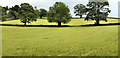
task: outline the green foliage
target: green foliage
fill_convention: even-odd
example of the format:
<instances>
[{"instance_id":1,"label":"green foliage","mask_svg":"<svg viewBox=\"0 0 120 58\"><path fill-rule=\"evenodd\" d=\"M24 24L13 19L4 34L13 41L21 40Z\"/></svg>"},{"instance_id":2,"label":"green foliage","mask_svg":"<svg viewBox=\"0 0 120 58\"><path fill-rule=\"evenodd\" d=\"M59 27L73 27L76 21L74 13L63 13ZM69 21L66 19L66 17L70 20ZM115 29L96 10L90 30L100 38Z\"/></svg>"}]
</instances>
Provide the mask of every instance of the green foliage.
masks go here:
<instances>
[{"instance_id":1,"label":"green foliage","mask_svg":"<svg viewBox=\"0 0 120 58\"><path fill-rule=\"evenodd\" d=\"M47 10L43 9L40 9L40 15L39 13L41 20L42 18L42 17L47 15Z\"/></svg>"},{"instance_id":2,"label":"green foliage","mask_svg":"<svg viewBox=\"0 0 120 58\"><path fill-rule=\"evenodd\" d=\"M8 21L6 20L7 16L7 15L3 15L2 17L2 21Z\"/></svg>"},{"instance_id":3,"label":"green foliage","mask_svg":"<svg viewBox=\"0 0 120 58\"><path fill-rule=\"evenodd\" d=\"M74 8L74 14L75 12L76 16L80 16L81 19L83 17L81 16L86 14L86 9L85 5L81 4L77 4Z\"/></svg>"},{"instance_id":4,"label":"green foliage","mask_svg":"<svg viewBox=\"0 0 120 58\"><path fill-rule=\"evenodd\" d=\"M8 6L4 7L1 7L5 9L6 12L8 10Z\"/></svg>"},{"instance_id":5,"label":"green foliage","mask_svg":"<svg viewBox=\"0 0 120 58\"><path fill-rule=\"evenodd\" d=\"M13 7L9 9L8 17L12 19L11 20L19 19L18 15L19 17L18 12L20 9L19 5L16 5L14 6Z\"/></svg>"},{"instance_id":6,"label":"green foliage","mask_svg":"<svg viewBox=\"0 0 120 58\"><path fill-rule=\"evenodd\" d=\"M12 10L18 12L20 9L19 5L14 5L16 6L12 7Z\"/></svg>"},{"instance_id":7,"label":"green foliage","mask_svg":"<svg viewBox=\"0 0 120 58\"><path fill-rule=\"evenodd\" d=\"M90 2L87 4L87 7L90 7L87 10L88 13L86 17L85 20L88 20L91 19L91 20L95 20L96 21L96 23L94 23L98 25L100 20L103 20L107 22L107 19L106 19L109 14L107 14L111 12L111 10L109 10L109 8L108 8L109 7L109 4L107 0L106 2ZM108 6L108 7L107 6Z\"/></svg>"},{"instance_id":8,"label":"green foliage","mask_svg":"<svg viewBox=\"0 0 120 58\"><path fill-rule=\"evenodd\" d=\"M40 11L39 10L35 10L35 12L38 19L40 15Z\"/></svg>"},{"instance_id":9,"label":"green foliage","mask_svg":"<svg viewBox=\"0 0 120 58\"><path fill-rule=\"evenodd\" d=\"M19 13L19 17L22 23L25 23L26 26L26 23L30 23L34 21L37 21L37 15L35 11L32 6L33 5L31 5L27 3L23 3L19 6L21 6Z\"/></svg>"},{"instance_id":10,"label":"green foliage","mask_svg":"<svg viewBox=\"0 0 120 58\"><path fill-rule=\"evenodd\" d=\"M57 2L51 7L49 7L48 17L47 18L49 22L57 22L59 27L60 25L61 27L61 23L68 23L70 20L72 18L70 12L69 14L70 11L68 7L69 6L67 6L62 2Z\"/></svg>"},{"instance_id":11,"label":"green foliage","mask_svg":"<svg viewBox=\"0 0 120 58\"><path fill-rule=\"evenodd\" d=\"M9 10L8 17L12 18L11 20L14 20L20 18L18 17L19 15L18 15L18 12L12 10ZM13 18L12 17L13 17Z\"/></svg>"},{"instance_id":12,"label":"green foliage","mask_svg":"<svg viewBox=\"0 0 120 58\"><path fill-rule=\"evenodd\" d=\"M1 9L2 7L2 21L6 21L7 15L7 11L5 7L0 6Z\"/></svg>"}]
</instances>

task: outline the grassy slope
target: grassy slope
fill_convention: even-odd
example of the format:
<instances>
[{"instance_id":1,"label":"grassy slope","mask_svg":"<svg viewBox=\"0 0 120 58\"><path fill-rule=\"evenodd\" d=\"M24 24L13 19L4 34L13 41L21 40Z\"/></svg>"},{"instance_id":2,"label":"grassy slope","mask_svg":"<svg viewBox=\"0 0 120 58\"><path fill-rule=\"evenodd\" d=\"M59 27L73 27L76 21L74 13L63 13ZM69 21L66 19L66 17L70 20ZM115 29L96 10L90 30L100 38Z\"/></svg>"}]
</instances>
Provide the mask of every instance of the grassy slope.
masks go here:
<instances>
[{"instance_id":1,"label":"grassy slope","mask_svg":"<svg viewBox=\"0 0 120 58\"><path fill-rule=\"evenodd\" d=\"M100 26L82 27L25 27L7 26L2 26L2 40L3 44L2 48L3 56L38 56L44 56L44 55L48 56L52 55L53 56L57 55L58 56L89 56L116 56L118 53L118 26L116 25L112 26L112 25L108 26ZM92 24L95 22L87 22L83 20L82 20L77 19L73 20L69 23L65 25L73 25L75 26L88 24ZM49 23L45 20L39 20L36 22L32 23L32 25L54 25L57 23ZM13 20L15 21L10 21L2 22L2 24L23 24L18 20ZM109 19L107 23L117 23L117 20L113 19ZM103 23L105 22L100 22Z\"/></svg>"}]
</instances>

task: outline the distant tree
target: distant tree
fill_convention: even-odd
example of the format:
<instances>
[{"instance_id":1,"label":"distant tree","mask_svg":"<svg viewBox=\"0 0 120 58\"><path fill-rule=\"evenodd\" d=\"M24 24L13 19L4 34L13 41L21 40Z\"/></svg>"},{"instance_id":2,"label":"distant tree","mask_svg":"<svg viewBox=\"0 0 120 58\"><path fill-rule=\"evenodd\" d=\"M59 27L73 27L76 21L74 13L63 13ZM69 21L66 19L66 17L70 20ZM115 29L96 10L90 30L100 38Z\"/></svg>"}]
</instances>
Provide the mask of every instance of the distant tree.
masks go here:
<instances>
[{"instance_id":1,"label":"distant tree","mask_svg":"<svg viewBox=\"0 0 120 58\"><path fill-rule=\"evenodd\" d=\"M81 16L86 14L86 9L85 5L81 4L77 4L74 8L74 14L75 12L76 16L80 16L81 19L83 17Z\"/></svg>"},{"instance_id":2,"label":"distant tree","mask_svg":"<svg viewBox=\"0 0 120 58\"><path fill-rule=\"evenodd\" d=\"M41 17L40 16L40 10L37 9L37 6L34 7L34 8L36 15L37 18Z\"/></svg>"},{"instance_id":3,"label":"distant tree","mask_svg":"<svg viewBox=\"0 0 120 58\"><path fill-rule=\"evenodd\" d=\"M0 8L2 12L2 21L6 21L7 15L7 11L5 7L0 6Z\"/></svg>"},{"instance_id":4,"label":"distant tree","mask_svg":"<svg viewBox=\"0 0 120 58\"><path fill-rule=\"evenodd\" d=\"M95 24L98 25L99 25L99 21L102 20L107 22L107 16L110 14L107 14L111 12L111 10L109 10L108 6L109 8L109 2L107 1L103 2L89 2L87 5L88 9L87 7L87 13L88 11L86 18L84 19L88 21L89 20L95 20L96 21Z\"/></svg>"},{"instance_id":5,"label":"distant tree","mask_svg":"<svg viewBox=\"0 0 120 58\"><path fill-rule=\"evenodd\" d=\"M20 9L19 5L14 5L16 6L11 6L13 7L9 9L8 16L11 17L15 17L11 19L19 19L18 14L18 12Z\"/></svg>"},{"instance_id":6,"label":"distant tree","mask_svg":"<svg viewBox=\"0 0 120 58\"><path fill-rule=\"evenodd\" d=\"M57 22L59 27L60 25L61 27L61 23L68 23L72 17L71 16L70 11L68 7L69 6L67 6L62 2L57 2L51 7L49 7L49 10L47 18L49 22Z\"/></svg>"},{"instance_id":7,"label":"distant tree","mask_svg":"<svg viewBox=\"0 0 120 58\"><path fill-rule=\"evenodd\" d=\"M14 17L10 20L18 19L18 12L11 10L9 10L8 15L10 17Z\"/></svg>"},{"instance_id":8,"label":"distant tree","mask_svg":"<svg viewBox=\"0 0 120 58\"><path fill-rule=\"evenodd\" d=\"M35 10L36 13L36 17L39 18L40 16L40 11L39 10Z\"/></svg>"},{"instance_id":9,"label":"distant tree","mask_svg":"<svg viewBox=\"0 0 120 58\"><path fill-rule=\"evenodd\" d=\"M35 10L37 10L37 6L35 6Z\"/></svg>"},{"instance_id":10,"label":"distant tree","mask_svg":"<svg viewBox=\"0 0 120 58\"><path fill-rule=\"evenodd\" d=\"M16 6L12 7L12 10L18 12L20 8L19 5L14 5Z\"/></svg>"},{"instance_id":11,"label":"distant tree","mask_svg":"<svg viewBox=\"0 0 120 58\"><path fill-rule=\"evenodd\" d=\"M4 7L1 8L3 8L7 11L8 10L8 6Z\"/></svg>"},{"instance_id":12,"label":"distant tree","mask_svg":"<svg viewBox=\"0 0 120 58\"><path fill-rule=\"evenodd\" d=\"M19 17L22 23L24 23L25 26L27 24L25 23L30 23L34 21L37 21L37 16L35 15L37 15L35 11L32 6L33 5L31 5L28 3L23 3L19 6L21 6L19 12Z\"/></svg>"},{"instance_id":13,"label":"distant tree","mask_svg":"<svg viewBox=\"0 0 120 58\"><path fill-rule=\"evenodd\" d=\"M8 6L4 7L7 9L5 10L9 10Z\"/></svg>"},{"instance_id":14,"label":"distant tree","mask_svg":"<svg viewBox=\"0 0 120 58\"><path fill-rule=\"evenodd\" d=\"M0 23L2 20L2 6L0 4Z\"/></svg>"},{"instance_id":15,"label":"distant tree","mask_svg":"<svg viewBox=\"0 0 120 58\"><path fill-rule=\"evenodd\" d=\"M47 10L43 9L40 9L40 17L42 20L42 17L47 15Z\"/></svg>"}]
</instances>

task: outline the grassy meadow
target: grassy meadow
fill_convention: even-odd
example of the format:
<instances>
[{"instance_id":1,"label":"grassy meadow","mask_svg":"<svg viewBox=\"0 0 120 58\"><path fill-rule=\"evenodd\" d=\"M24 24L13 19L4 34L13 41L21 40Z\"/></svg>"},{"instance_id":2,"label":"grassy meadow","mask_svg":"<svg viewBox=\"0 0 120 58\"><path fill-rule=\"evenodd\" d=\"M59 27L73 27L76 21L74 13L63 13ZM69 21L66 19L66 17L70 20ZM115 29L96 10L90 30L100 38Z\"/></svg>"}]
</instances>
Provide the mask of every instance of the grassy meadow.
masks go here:
<instances>
[{"instance_id":1,"label":"grassy meadow","mask_svg":"<svg viewBox=\"0 0 120 58\"><path fill-rule=\"evenodd\" d=\"M109 23L118 23L118 19L108 19L108 22L101 21L100 23L105 25L99 26L86 26L84 25L94 24L95 21L85 21L82 19L73 19L67 24L61 24L66 26L62 27L53 27L55 26L53 25L57 25L57 23L50 23L45 19L38 19L38 21L26 25L34 25L31 27L28 26L24 27L20 25L25 25L19 21L21 20L14 20L10 21L0 22L0 24L6 25L7 26L0 26L1 27L2 27L2 55L5 56L117 56L118 54L118 25L112 24ZM54 26L52 27L50 27L52 25ZM11 26L8 26L9 25Z\"/></svg>"}]
</instances>

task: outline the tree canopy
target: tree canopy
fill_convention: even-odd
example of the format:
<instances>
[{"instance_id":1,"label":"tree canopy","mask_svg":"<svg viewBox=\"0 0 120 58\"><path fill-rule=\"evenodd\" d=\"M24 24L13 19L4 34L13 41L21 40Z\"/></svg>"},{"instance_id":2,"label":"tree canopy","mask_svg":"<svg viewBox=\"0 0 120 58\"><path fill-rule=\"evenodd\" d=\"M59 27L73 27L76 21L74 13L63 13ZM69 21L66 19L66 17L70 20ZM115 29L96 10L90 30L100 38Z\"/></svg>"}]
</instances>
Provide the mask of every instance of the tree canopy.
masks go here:
<instances>
[{"instance_id":1,"label":"tree canopy","mask_svg":"<svg viewBox=\"0 0 120 58\"><path fill-rule=\"evenodd\" d=\"M110 9L109 11L109 2L107 1L103 2L89 2L87 5L88 9L87 7L87 15L85 19L85 20L89 21L87 20L95 20L96 21L95 24L98 25L99 25L99 21L102 20L107 22L107 17L111 11Z\"/></svg>"},{"instance_id":2,"label":"tree canopy","mask_svg":"<svg viewBox=\"0 0 120 58\"><path fill-rule=\"evenodd\" d=\"M86 14L86 9L85 5L81 4L77 4L76 6L75 4L74 10L74 14L75 12L76 16L80 16L81 19L83 17L81 16Z\"/></svg>"},{"instance_id":3,"label":"tree canopy","mask_svg":"<svg viewBox=\"0 0 120 58\"><path fill-rule=\"evenodd\" d=\"M61 27L61 23L68 23L72 17L71 16L70 11L68 7L69 6L67 6L62 2L56 2L53 6L49 7L49 10L47 18L49 22L57 22L59 27L60 25Z\"/></svg>"},{"instance_id":4,"label":"tree canopy","mask_svg":"<svg viewBox=\"0 0 120 58\"><path fill-rule=\"evenodd\" d=\"M41 20L42 18L42 17L47 15L47 10L43 9L40 9L40 15L39 13Z\"/></svg>"},{"instance_id":5,"label":"tree canopy","mask_svg":"<svg viewBox=\"0 0 120 58\"><path fill-rule=\"evenodd\" d=\"M7 11L5 7L0 6L0 8L2 12L2 21L6 21L7 15Z\"/></svg>"},{"instance_id":6,"label":"tree canopy","mask_svg":"<svg viewBox=\"0 0 120 58\"><path fill-rule=\"evenodd\" d=\"M19 5L14 5L16 6L12 7L12 10L18 12L20 8Z\"/></svg>"},{"instance_id":7,"label":"tree canopy","mask_svg":"<svg viewBox=\"0 0 120 58\"><path fill-rule=\"evenodd\" d=\"M19 17L18 18L18 13L20 9L19 5L14 5L16 6L11 6L13 7L9 9L8 16L11 17L12 19L10 20L18 19ZM13 17L14 18L12 18L12 17Z\"/></svg>"},{"instance_id":8,"label":"tree canopy","mask_svg":"<svg viewBox=\"0 0 120 58\"><path fill-rule=\"evenodd\" d=\"M22 23L24 23L25 26L27 24L25 23L30 23L34 21L37 21L37 15L35 11L32 6L33 5L31 5L28 3L23 3L19 6L21 6L19 12L19 17Z\"/></svg>"}]
</instances>

